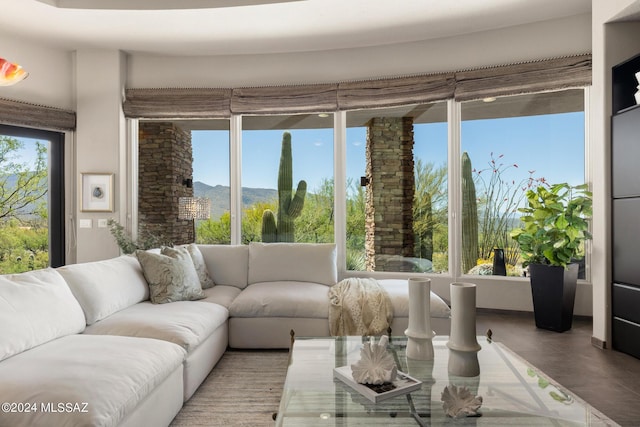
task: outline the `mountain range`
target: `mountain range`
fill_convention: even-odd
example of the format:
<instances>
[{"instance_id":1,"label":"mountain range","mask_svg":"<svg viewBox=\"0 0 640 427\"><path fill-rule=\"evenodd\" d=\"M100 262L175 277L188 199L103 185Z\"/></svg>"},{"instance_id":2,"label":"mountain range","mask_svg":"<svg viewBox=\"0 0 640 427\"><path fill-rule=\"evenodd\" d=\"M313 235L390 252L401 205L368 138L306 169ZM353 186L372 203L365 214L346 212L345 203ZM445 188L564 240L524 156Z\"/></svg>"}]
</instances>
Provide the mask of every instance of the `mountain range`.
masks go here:
<instances>
[{"instance_id":1,"label":"mountain range","mask_svg":"<svg viewBox=\"0 0 640 427\"><path fill-rule=\"evenodd\" d=\"M224 212L229 210L230 206L230 187L221 185L211 186L199 181L193 183L194 197L203 197L211 199L211 219L218 219ZM258 202L271 202L277 199L277 190L273 189L259 188L252 188L242 187L242 200L243 206L249 206Z\"/></svg>"}]
</instances>

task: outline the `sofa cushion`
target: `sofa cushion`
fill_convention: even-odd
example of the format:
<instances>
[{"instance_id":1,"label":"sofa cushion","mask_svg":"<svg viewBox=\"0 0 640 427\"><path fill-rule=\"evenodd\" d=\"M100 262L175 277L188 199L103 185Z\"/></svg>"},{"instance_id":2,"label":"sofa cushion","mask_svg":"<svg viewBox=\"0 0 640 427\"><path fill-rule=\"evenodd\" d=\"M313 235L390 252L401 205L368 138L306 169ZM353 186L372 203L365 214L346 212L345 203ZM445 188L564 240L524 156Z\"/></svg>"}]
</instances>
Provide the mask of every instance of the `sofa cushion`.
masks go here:
<instances>
[{"instance_id":1,"label":"sofa cushion","mask_svg":"<svg viewBox=\"0 0 640 427\"><path fill-rule=\"evenodd\" d=\"M282 243L260 243L252 242L249 246L249 260L248 283L252 284L261 282L282 281L312 282L331 286L337 283L336 244Z\"/></svg>"},{"instance_id":2,"label":"sofa cushion","mask_svg":"<svg viewBox=\"0 0 640 427\"><path fill-rule=\"evenodd\" d=\"M111 336L72 335L58 339L15 356L0 363L0 395L5 402L36 403L38 411L27 413L0 413L0 426L19 427L80 426L115 427L161 383L176 369L180 369L185 358L185 351L177 345L157 340ZM50 404L57 410L58 403L78 404L78 412L45 412L40 405Z\"/></svg>"},{"instance_id":3,"label":"sofa cushion","mask_svg":"<svg viewBox=\"0 0 640 427\"><path fill-rule=\"evenodd\" d=\"M199 278L202 289L206 289L210 288L214 286L214 282L210 276L203 256L197 245L192 243L185 246L192 259L194 265Z\"/></svg>"},{"instance_id":4,"label":"sofa cushion","mask_svg":"<svg viewBox=\"0 0 640 427\"><path fill-rule=\"evenodd\" d=\"M64 278L84 311L87 325L90 325L118 311L149 298L149 290L148 285L144 277L139 263L135 257L128 255L118 257L102 261L68 265L56 269Z\"/></svg>"},{"instance_id":5,"label":"sofa cushion","mask_svg":"<svg viewBox=\"0 0 640 427\"><path fill-rule=\"evenodd\" d=\"M149 286L150 299L153 304L160 304L181 301L191 301L204 298L199 279L191 257L185 248L173 248L163 247L160 254L139 250L135 252Z\"/></svg>"},{"instance_id":6,"label":"sofa cushion","mask_svg":"<svg viewBox=\"0 0 640 427\"><path fill-rule=\"evenodd\" d=\"M34 347L63 336L78 333L85 329L85 320L82 309L61 275L53 269L48 268L24 273L0 276L0 361Z\"/></svg>"},{"instance_id":7,"label":"sofa cushion","mask_svg":"<svg viewBox=\"0 0 640 427\"><path fill-rule=\"evenodd\" d=\"M221 245L197 245L201 252L210 275L216 285L223 285L234 286L243 290L247 285L248 269L249 247L246 245Z\"/></svg>"},{"instance_id":8,"label":"sofa cushion","mask_svg":"<svg viewBox=\"0 0 640 427\"><path fill-rule=\"evenodd\" d=\"M277 282L268 282L251 284L234 300L229 309L230 316L237 317L289 317L312 318L328 318L329 308L328 287L322 284L308 282L281 281Z\"/></svg>"},{"instance_id":9,"label":"sofa cushion","mask_svg":"<svg viewBox=\"0 0 640 427\"><path fill-rule=\"evenodd\" d=\"M238 288L233 286L217 285L212 288L204 289L203 291L206 297L200 301L203 302L207 302L216 303L225 307L225 308L229 308L232 303L235 299L242 291Z\"/></svg>"},{"instance_id":10,"label":"sofa cushion","mask_svg":"<svg viewBox=\"0 0 640 427\"><path fill-rule=\"evenodd\" d=\"M377 279L378 283L386 290L390 298L393 307L394 317L408 317L409 309L408 279ZM438 295L431 291L430 298L430 307L431 317L446 318L450 318L450 308Z\"/></svg>"},{"instance_id":11,"label":"sofa cushion","mask_svg":"<svg viewBox=\"0 0 640 427\"><path fill-rule=\"evenodd\" d=\"M218 328L226 323L228 316L228 310L220 305L198 301L182 301L159 305L145 302L132 306L86 328L84 334L101 335L115 335L158 339L178 344L189 352L196 348Z\"/></svg>"}]
</instances>

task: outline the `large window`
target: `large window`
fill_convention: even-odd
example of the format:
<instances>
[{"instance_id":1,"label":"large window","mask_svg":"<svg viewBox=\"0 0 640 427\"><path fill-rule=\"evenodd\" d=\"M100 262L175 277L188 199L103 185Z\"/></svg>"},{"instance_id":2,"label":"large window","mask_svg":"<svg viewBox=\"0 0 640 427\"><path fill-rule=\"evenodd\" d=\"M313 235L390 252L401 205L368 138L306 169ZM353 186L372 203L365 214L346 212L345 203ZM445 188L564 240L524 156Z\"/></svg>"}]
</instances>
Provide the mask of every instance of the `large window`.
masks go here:
<instances>
[{"instance_id":1,"label":"large window","mask_svg":"<svg viewBox=\"0 0 640 427\"><path fill-rule=\"evenodd\" d=\"M59 133L0 125L0 270L1 274L20 272L51 266L56 267L64 264L64 246L63 135Z\"/></svg>"},{"instance_id":2,"label":"large window","mask_svg":"<svg viewBox=\"0 0 640 427\"><path fill-rule=\"evenodd\" d=\"M373 109L356 109L334 114L239 115L223 120L207 120L183 128L191 133L194 195L211 199L211 219L197 222L197 241L201 243L300 242L336 242L347 271L421 273L433 274L438 281L468 275L506 275L518 278L526 275L517 245L510 239L510 231L519 225L518 208L525 205L525 191L536 186L565 182L574 185L586 182L585 89L571 89L460 102L452 100ZM495 270L496 253L504 256L504 271ZM586 261L582 261L581 278L586 278ZM335 193L344 199L334 203ZM336 164L345 170L333 171Z\"/></svg>"},{"instance_id":3,"label":"large window","mask_svg":"<svg viewBox=\"0 0 640 427\"><path fill-rule=\"evenodd\" d=\"M243 118L242 145L242 242L267 241L321 243L334 241L333 140L333 114L305 114L280 116L249 116Z\"/></svg>"},{"instance_id":4,"label":"large window","mask_svg":"<svg viewBox=\"0 0 640 427\"><path fill-rule=\"evenodd\" d=\"M519 225L520 214L516 210L526 204L525 191L540 185L548 185L565 182L574 185L585 183L585 140L584 91L580 89L488 99L462 103L461 109L462 117L461 137L463 198L462 203L463 212L472 211L476 213L462 216L462 244L461 269L463 274L482 275L500 274L498 265L493 272L495 254L504 255L506 271L502 271L502 275L523 276L527 272L523 270L518 245L509 236L510 231ZM580 276L584 279L584 268Z\"/></svg>"},{"instance_id":5,"label":"large window","mask_svg":"<svg viewBox=\"0 0 640 427\"><path fill-rule=\"evenodd\" d=\"M210 200L211 206L210 218L206 220L196 220L196 239L197 243L214 244L229 244L231 240L230 187L230 141L229 122L225 119L215 121L203 121L202 129L191 130L191 136L193 160L193 193L195 197L206 198Z\"/></svg>"},{"instance_id":6,"label":"large window","mask_svg":"<svg viewBox=\"0 0 640 427\"><path fill-rule=\"evenodd\" d=\"M354 111L347 113L347 189L346 247L347 269L354 270L444 273L448 271L448 211L447 168L448 147L446 102L385 109Z\"/></svg>"}]
</instances>

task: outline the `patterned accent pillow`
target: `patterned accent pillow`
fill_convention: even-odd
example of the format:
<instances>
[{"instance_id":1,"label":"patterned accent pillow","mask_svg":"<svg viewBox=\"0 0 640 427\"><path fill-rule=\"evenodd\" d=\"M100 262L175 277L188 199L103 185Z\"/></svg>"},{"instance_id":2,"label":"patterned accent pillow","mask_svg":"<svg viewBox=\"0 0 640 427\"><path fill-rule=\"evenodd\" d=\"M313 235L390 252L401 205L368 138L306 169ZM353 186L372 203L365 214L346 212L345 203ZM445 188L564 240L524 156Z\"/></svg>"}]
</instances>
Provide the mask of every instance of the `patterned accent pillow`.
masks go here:
<instances>
[{"instance_id":1,"label":"patterned accent pillow","mask_svg":"<svg viewBox=\"0 0 640 427\"><path fill-rule=\"evenodd\" d=\"M203 256L201 252L195 243L192 243L185 246L191 257L199 278L202 289L212 288L215 285L209 273Z\"/></svg>"},{"instance_id":2,"label":"patterned accent pillow","mask_svg":"<svg viewBox=\"0 0 640 427\"><path fill-rule=\"evenodd\" d=\"M135 252L140 263L145 277L149 285L150 297L151 302L157 304L168 303L178 301L189 301L201 299L205 297L200 285L199 279L192 260L187 250L183 248L171 248L163 247L160 254L139 250Z\"/></svg>"}]
</instances>

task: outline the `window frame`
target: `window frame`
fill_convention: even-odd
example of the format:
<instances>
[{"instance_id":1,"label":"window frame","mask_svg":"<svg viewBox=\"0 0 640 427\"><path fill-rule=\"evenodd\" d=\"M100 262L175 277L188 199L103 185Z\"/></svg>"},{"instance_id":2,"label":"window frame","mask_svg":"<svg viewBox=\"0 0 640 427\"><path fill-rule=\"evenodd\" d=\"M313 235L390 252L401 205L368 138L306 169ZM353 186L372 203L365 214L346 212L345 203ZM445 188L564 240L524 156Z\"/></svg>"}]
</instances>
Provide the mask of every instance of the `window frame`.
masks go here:
<instances>
[{"instance_id":1,"label":"window frame","mask_svg":"<svg viewBox=\"0 0 640 427\"><path fill-rule=\"evenodd\" d=\"M484 283L523 283L528 282L527 278L503 276L472 276L459 273L461 250L461 217L460 164L452 159L459 159L461 154L461 106L463 101L447 99L448 152L448 197L450 210L448 223L449 231L449 274L440 274L420 273L437 281L441 286L452 281L465 280L472 280L480 285ZM346 136L347 110L332 111L334 127L334 207L335 211L334 238L337 248L339 277L361 276L363 272L346 270ZM241 244L242 198L241 190L242 160L242 125L244 114L233 114L229 117L230 125L231 244ZM573 86L565 89L580 89L584 91L585 136L584 145L585 182L591 182L591 169L588 162L590 155L590 141L588 121L590 104L590 86ZM586 241L586 278L578 282L591 283L591 241ZM388 277L399 278L410 277L416 273L388 272L366 272L373 277L384 278ZM133 124L137 123L137 119L130 119ZM133 224L137 223L137 218L132 218Z\"/></svg>"},{"instance_id":2,"label":"window frame","mask_svg":"<svg viewBox=\"0 0 640 427\"><path fill-rule=\"evenodd\" d=\"M45 140L49 142L48 158L49 178L48 198L49 228L49 265L55 268L65 264L65 175L65 155L64 151L65 139L65 134L61 132L0 124L0 134L18 138L29 138Z\"/></svg>"},{"instance_id":3,"label":"window frame","mask_svg":"<svg viewBox=\"0 0 640 427\"><path fill-rule=\"evenodd\" d=\"M528 95L545 95L558 93L572 91L582 91L583 120L584 138L582 142L583 146L583 157L582 161L583 169L583 180L572 183L575 185L586 183L590 183L591 178L588 159L590 158L589 145L589 119L588 117L590 105L590 86L582 87L571 87L553 90L545 90L529 93L500 96L499 99L516 98ZM466 100L458 102L459 126L459 137L458 146L460 150L457 158L461 158L463 150L462 127L465 120L464 116L465 114L464 107L469 101ZM585 241L585 254L584 261L585 265L584 278L580 278L579 281L590 283L590 268L591 240ZM509 116L504 118L514 118L537 117L562 113L557 111L540 113L538 109L538 114ZM474 280L477 278L490 277L496 279L498 276L484 276L477 274L468 274L459 272L458 277L468 280ZM493 104L493 101L488 101L477 99L470 100L484 106L483 101ZM515 279L524 278L528 281L528 277L526 276L502 276ZM460 238L458 243L460 251L462 251L462 242ZM503 117L494 117L492 116L488 119L500 119ZM462 198L460 194L460 210L462 207ZM572 110L567 112L576 112L579 110ZM460 253L459 260L461 259L462 253ZM461 183L458 183L459 190ZM516 102L522 102L520 99Z\"/></svg>"}]
</instances>

